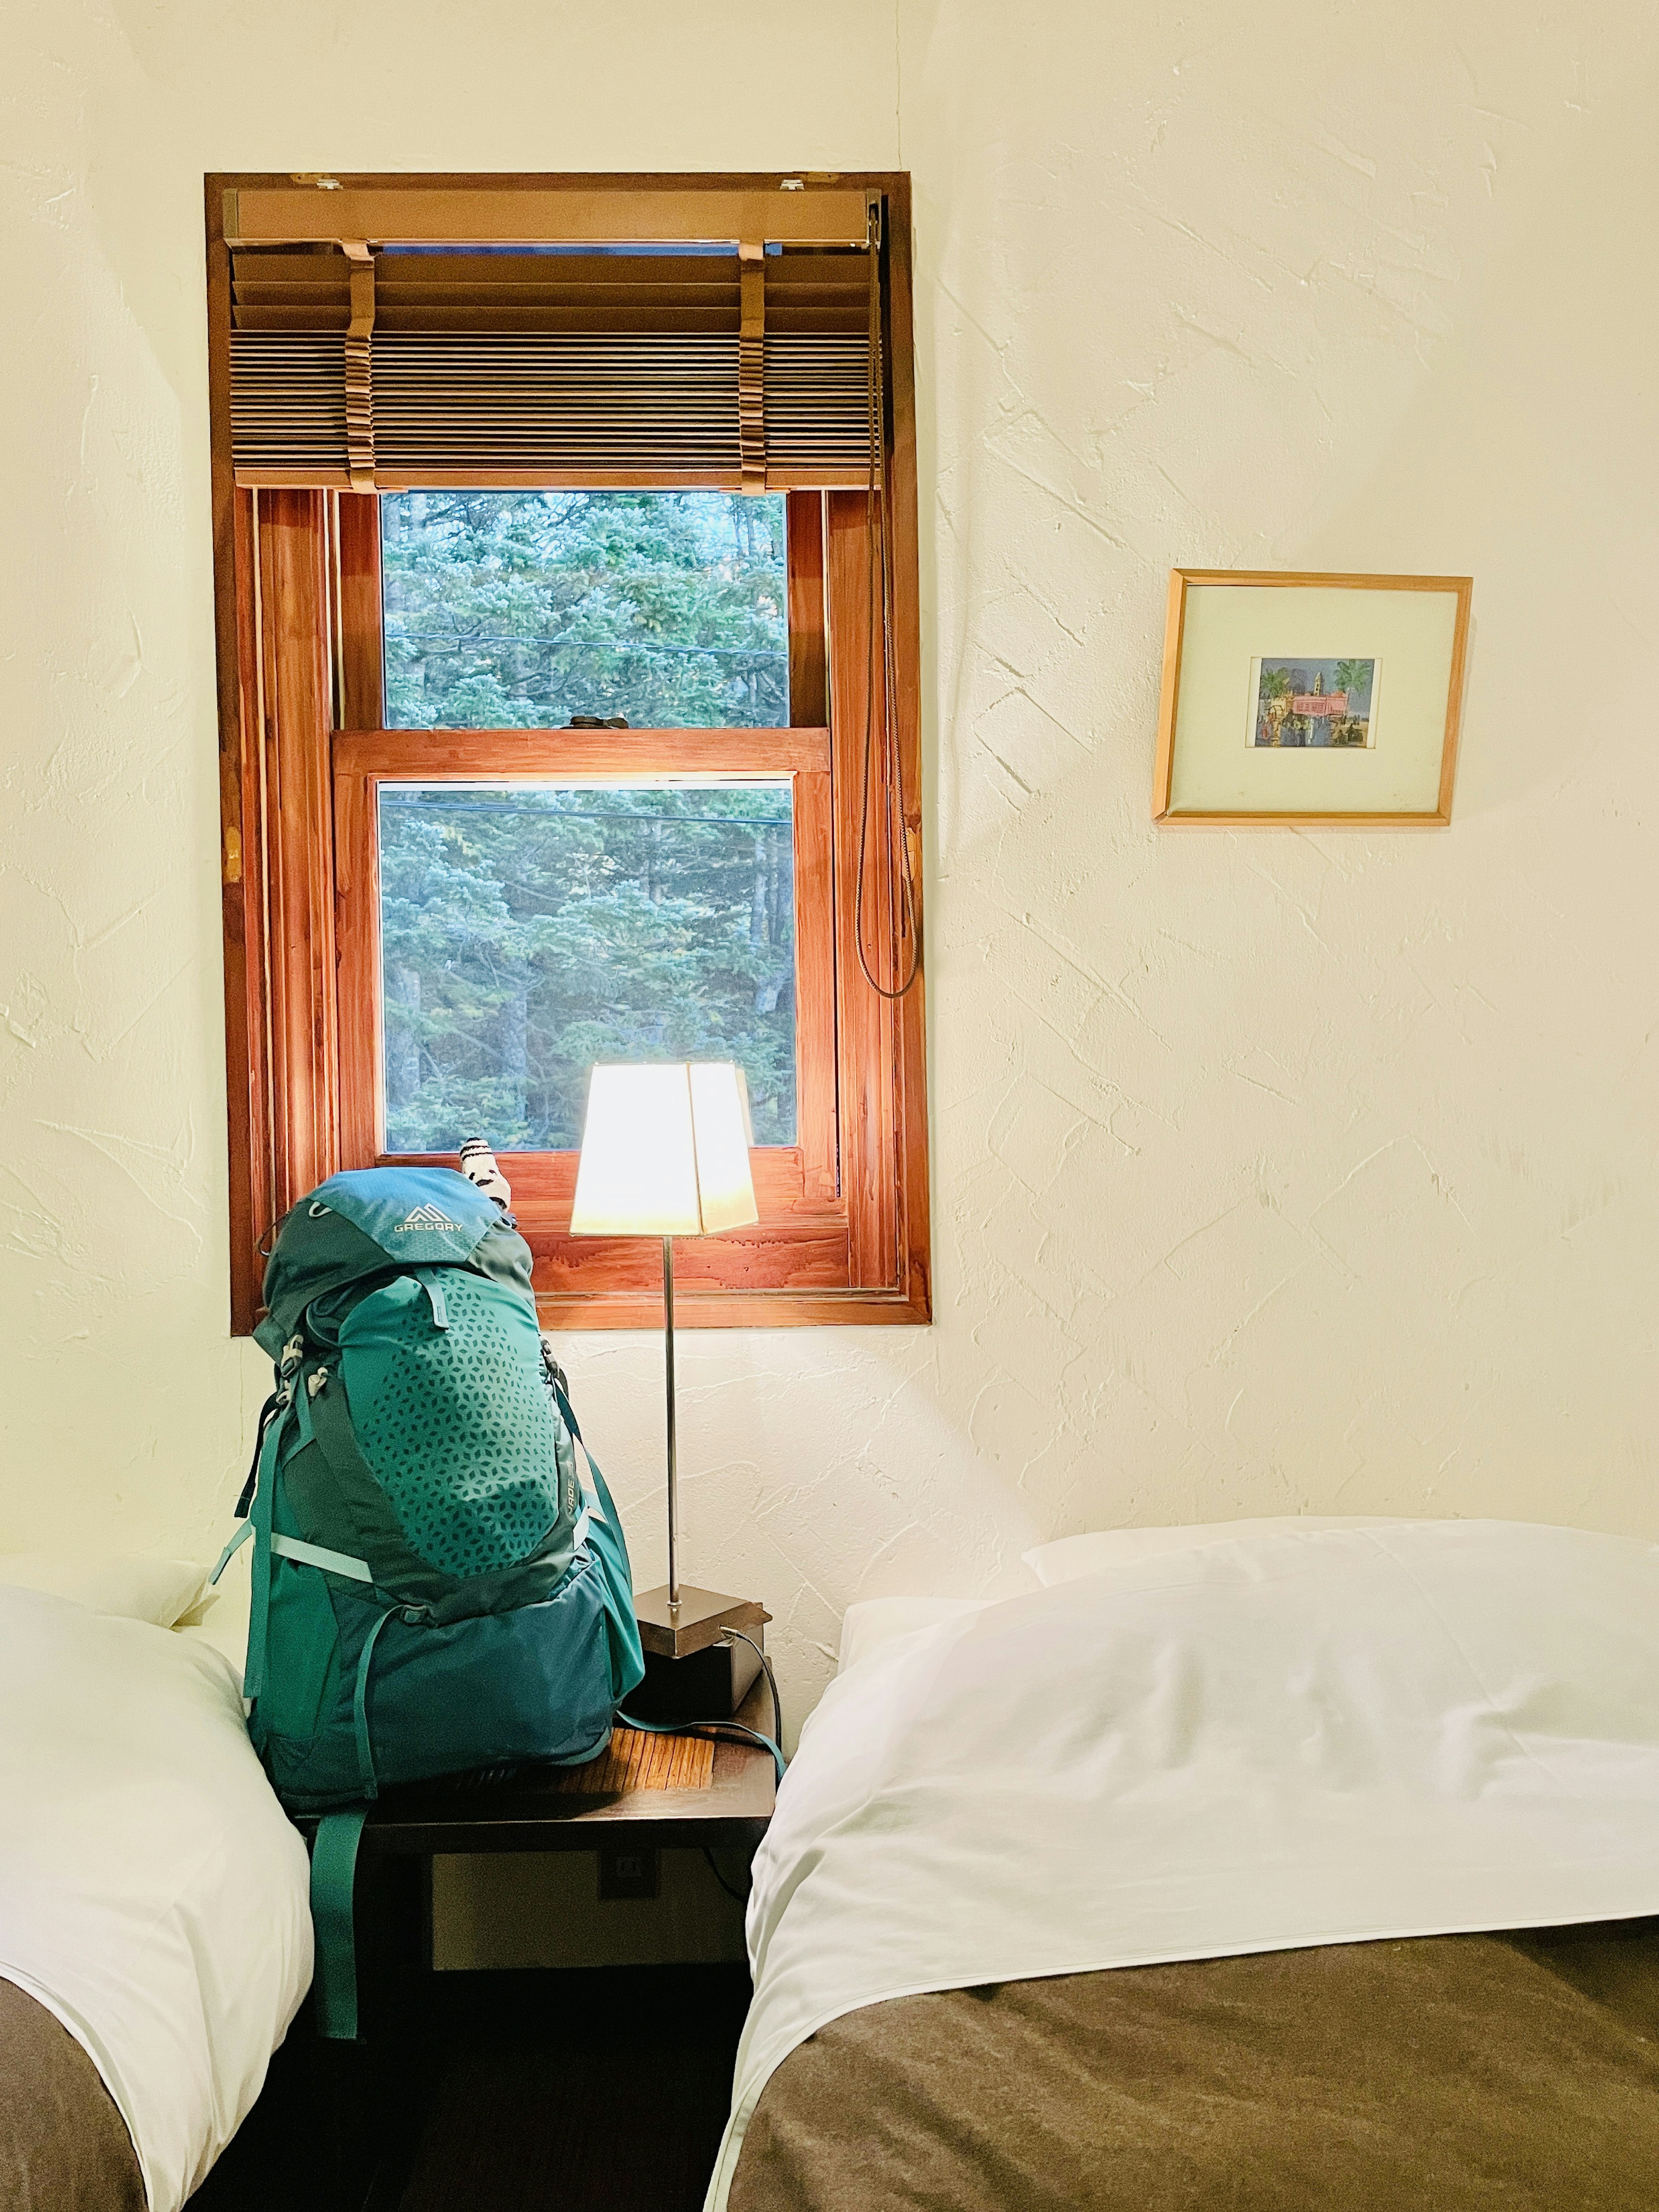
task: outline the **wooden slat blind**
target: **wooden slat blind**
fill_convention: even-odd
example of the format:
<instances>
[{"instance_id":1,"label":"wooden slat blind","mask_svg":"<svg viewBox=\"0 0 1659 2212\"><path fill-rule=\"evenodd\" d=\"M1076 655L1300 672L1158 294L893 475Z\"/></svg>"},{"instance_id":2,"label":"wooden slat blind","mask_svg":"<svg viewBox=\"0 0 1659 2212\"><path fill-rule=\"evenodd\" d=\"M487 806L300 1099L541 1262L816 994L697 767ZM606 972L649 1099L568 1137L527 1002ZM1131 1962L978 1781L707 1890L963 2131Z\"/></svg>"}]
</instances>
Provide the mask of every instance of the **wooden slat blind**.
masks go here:
<instances>
[{"instance_id":1,"label":"wooden slat blind","mask_svg":"<svg viewBox=\"0 0 1659 2212\"><path fill-rule=\"evenodd\" d=\"M869 475L869 252L811 247L750 253L380 250L372 255L373 313L365 336L363 246L237 247L231 255L230 428L236 482L243 486L369 489L580 483L790 489L861 488Z\"/></svg>"},{"instance_id":2,"label":"wooden slat blind","mask_svg":"<svg viewBox=\"0 0 1659 2212\"><path fill-rule=\"evenodd\" d=\"M550 331L737 334L740 317L740 258L732 253L401 252L388 248L374 254L377 332ZM233 324L237 331L345 331L351 317L350 259L337 246L235 250L231 252ZM862 334L866 324L867 263L864 252L804 250L769 254L765 262L766 327L772 334Z\"/></svg>"}]
</instances>

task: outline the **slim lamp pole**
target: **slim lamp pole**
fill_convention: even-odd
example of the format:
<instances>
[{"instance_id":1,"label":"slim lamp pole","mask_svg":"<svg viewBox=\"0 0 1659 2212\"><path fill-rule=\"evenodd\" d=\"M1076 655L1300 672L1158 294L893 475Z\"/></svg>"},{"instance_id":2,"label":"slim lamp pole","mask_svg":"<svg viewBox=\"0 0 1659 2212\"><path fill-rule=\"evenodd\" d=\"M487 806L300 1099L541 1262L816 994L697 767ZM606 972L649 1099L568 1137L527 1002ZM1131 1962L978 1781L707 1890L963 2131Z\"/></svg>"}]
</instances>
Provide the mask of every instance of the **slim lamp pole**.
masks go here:
<instances>
[{"instance_id":1,"label":"slim lamp pole","mask_svg":"<svg viewBox=\"0 0 1659 2212\"><path fill-rule=\"evenodd\" d=\"M677 1612L680 1601L678 1566L678 1521L677 1466L677 1434L674 1345L672 1237L663 1237L663 1286L664 1290L666 1395L665 1413L668 1519L668 1601L671 1610Z\"/></svg>"}]
</instances>

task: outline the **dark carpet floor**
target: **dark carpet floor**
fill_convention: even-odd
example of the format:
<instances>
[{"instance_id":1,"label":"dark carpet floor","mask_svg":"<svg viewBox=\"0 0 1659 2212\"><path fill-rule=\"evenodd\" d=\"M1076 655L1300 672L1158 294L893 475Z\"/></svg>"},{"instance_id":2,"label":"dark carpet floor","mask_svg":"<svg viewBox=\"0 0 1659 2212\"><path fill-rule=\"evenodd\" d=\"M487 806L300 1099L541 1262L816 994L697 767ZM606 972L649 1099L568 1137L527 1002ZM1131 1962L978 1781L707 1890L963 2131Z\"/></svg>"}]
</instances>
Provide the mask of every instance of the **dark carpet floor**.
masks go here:
<instances>
[{"instance_id":1,"label":"dark carpet floor","mask_svg":"<svg viewBox=\"0 0 1659 2212\"><path fill-rule=\"evenodd\" d=\"M319 2045L303 2013L274 2060L264 2094L192 2203L195 2212L699 2212L727 2111L732 2063L750 1991L742 1966L426 1976L395 2028L362 2047Z\"/></svg>"}]
</instances>

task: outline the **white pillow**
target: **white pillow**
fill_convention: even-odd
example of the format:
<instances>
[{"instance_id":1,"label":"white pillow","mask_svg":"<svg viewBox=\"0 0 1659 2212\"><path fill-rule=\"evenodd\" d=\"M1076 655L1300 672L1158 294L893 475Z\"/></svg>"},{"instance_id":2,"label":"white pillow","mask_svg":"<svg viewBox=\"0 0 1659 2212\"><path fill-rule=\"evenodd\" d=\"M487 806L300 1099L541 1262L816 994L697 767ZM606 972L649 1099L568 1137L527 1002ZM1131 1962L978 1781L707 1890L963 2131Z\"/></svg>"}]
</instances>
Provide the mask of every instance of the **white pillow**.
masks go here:
<instances>
[{"instance_id":1,"label":"white pillow","mask_svg":"<svg viewBox=\"0 0 1659 2212\"><path fill-rule=\"evenodd\" d=\"M1084 1577L1106 1566L1150 1556L1178 1553L1229 1540L1403 1525L1418 1516L1297 1516L1243 1519L1208 1524L1104 1530L1060 1539L1027 1552L1021 1556L1042 1586L1050 1587Z\"/></svg>"},{"instance_id":2,"label":"white pillow","mask_svg":"<svg viewBox=\"0 0 1659 2212\"><path fill-rule=\"evenodd\" d=\"M858 1601L848 1607L843 1620L837 1668L838 1674L894 1638L978 1609L995 1601L975 1599L899 1597Z\"/></svg>"},{"instance_id":3,"label":"white pillow","mask_svg":"<svg viewBox=\"0 0 1659 2212\"><path fill-rule=\"evenodd\" d=\"M191 1641L203 1643L218 1650L232 1665L240 1678L244 1670L249 1631L250 1588L246 1574L234 1582L229 1573L216 1589L211 1589L175 1623L175 1632Z\"/></svg>"},{"instance_id":4,"label":"white pillow","mask_svg":"<svg viewBox=\"0 0 1659 2212\"><path fill-rule=\"evenodd\" d=\"M27 1589L69 1599L96 1613L148 1622L168 1628L195 1603L205 1583L208 1569L197 1562L128 1555L65 1551L0 1553L0 1585Z\"/></svg>"}]
</instances>

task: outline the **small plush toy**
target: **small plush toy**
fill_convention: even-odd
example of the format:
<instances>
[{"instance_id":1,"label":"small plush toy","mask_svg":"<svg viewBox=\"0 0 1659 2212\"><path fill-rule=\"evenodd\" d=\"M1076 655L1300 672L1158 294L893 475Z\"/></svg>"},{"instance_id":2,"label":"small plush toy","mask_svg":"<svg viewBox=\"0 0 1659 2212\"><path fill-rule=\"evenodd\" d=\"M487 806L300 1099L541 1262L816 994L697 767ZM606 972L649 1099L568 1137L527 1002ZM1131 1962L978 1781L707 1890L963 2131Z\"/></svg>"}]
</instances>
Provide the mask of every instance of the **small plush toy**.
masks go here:
<instances>
[{"instance_id":1,"label":"small plush toy","mask_svg":"<svg viewBox=\"0 0 1659 2212\"><path fill-rule=\"evenodd\" d=\"M470 1181L493 1199L509 1224L513 1223L510 1186L501 1172L488 1141L476 1137L461 1143L459 1154L460 1170Z\"/></svg>"}]
</instances>

